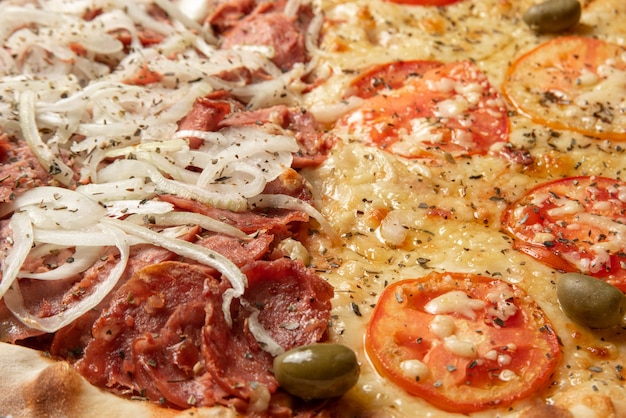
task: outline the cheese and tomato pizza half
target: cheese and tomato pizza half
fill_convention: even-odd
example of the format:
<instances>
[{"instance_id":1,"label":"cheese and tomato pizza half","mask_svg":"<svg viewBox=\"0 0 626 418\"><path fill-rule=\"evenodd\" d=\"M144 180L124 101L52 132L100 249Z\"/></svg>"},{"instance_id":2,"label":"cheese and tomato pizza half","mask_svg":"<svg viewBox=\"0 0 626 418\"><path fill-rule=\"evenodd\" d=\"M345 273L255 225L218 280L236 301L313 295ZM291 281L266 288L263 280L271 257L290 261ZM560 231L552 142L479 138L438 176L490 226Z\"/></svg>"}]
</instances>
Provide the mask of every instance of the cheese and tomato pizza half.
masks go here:
<instances>
[{"instance_id":1,"label":"cheese and tomato pizza half","mask_svg":"<svg viewBox=\"0 0 626 418\"><path fill-rule=\"evenodd\" d=\"M412 417L601 418L626 416L626 76L626 2L618 0L2 0L0 8L0 417L272 417L403 418Z\"/></svg>"}]
</instances>

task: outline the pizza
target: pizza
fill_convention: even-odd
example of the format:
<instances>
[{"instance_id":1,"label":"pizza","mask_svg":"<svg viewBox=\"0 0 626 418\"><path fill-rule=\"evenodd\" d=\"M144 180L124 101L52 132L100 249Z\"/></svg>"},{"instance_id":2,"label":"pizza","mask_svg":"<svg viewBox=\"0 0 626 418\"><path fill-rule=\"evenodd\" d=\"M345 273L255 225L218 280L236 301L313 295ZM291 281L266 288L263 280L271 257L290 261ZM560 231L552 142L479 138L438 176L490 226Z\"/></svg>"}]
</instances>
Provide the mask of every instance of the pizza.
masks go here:
<instances>
[{"instance_id":1,"label":"pizza","mask_svg":"<svg viewBox=\"0 0 626 418\"><path fill-rule=\"evenodd\" d=\"M626 319L626 28L626 4L621 0L139 0L5 0L0 3L0 252L0 415L15 417L236 417L626 417Z\"/></svg>"}]
</instances>

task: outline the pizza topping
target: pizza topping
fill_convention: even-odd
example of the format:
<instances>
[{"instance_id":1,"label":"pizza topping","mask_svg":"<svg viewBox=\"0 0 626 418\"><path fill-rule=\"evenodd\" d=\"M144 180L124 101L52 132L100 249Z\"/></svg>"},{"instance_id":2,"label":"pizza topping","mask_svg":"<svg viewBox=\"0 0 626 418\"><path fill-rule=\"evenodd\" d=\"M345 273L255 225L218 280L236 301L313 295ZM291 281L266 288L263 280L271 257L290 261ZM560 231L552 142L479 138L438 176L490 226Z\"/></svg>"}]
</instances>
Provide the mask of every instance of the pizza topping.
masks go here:
<instances>
[{"instance_id":1,"label":"pizza topping","mask_svg":"<svg viewBox=\"0 0 626 418\"><path fill-rule=\"evenodd\" d=\"M128 390L152 400L183 408L187 408L192 397L195 406L232 403L232 395L249 402L258 384L274 394L278 385L271 371L272 357L251 334L249 319L252 310L258 309L257 319L273 340L286 350L319 340L325 331L331 292L330 286L302 266L286 260L272 262L258 262L246 268L250 284L244 298L231 306L232 326L228 325L222 309L224 291L228 283L214 278L210 269L185 263L169 262L149 266L139 271L115 293L113 301L96 322L93 329L94 337L86 347L84 356L77 364L77 369L94 384L111 388L122 393ZM308 326L290 330L279 325L295 320ZM292 305L298 308L294 311L284 309Z\"/></svg>"},{"instance_id":2,"label":"pizza topping","mask_svg":"<svg viewBox=\"0 0 626 418\"><path fill-rule=\"evenodd\" d=\"M67 325L87 311L97 306L115 286L125 269L129 259L129 246L147 242L166 248L180 255L216 268L234 287L228 291L228 299L242 295L246 285L246 279L235 265L225 257L214 251L127 221L115 220L105 216L105 209L96 202L78 192L54 187L40 187L24 193L13 202L16 211L10 224L14 244L7 251L7 255L2 261L3 278L0 284L0 294L13 314L29 326L48 332L53 332ZM114 246L119 250L119 261L106 277L97 284L90 293L84 295L79 302L71 306L66 306L57 313L46 317L39 317L28 312L24 306L18 278L27 256L35 250L41 251L51 244L57 249L74 249L73 258L87 257L93 259L93 254L101 255L104 248ZM63 274L65 263L55 275L35 276L39 280L61 280L71 277ZM83 260L72 259L69 269L84 271L91 265ZM94 250L84 250L85 246ZM228 307L225 301L225 313Z\"/></svg>"},{"instance_id":3,"label":"pizza topping","mask_svg":"<svg viewBox=\"0 0 626 418\"><path fill-rule=\"evenodd\" d=\"M420 6L430 6L441 7L453 4L463 0L386 0L394 3L411 5Z\"/></svg>"},{"instance_id":4,"label":"pizza topping","mask_svg":"<svg viewBox=\"0 0 626 418\"><path fill-rule=\"evenodd\" d=\"M451 291L429 301L424 307L425 311L431 314L456 313L463 315L470 319L475 319L476 315L475 310L480 310L484 308L486 304L484 301L471 299L464 291Z\"/></svg>"},{"instance_id":5,"label":"pizza topping","mask_svg":"<svg viewBox=\"0 0 626 418\"><path fill-rule=\"evenodd\" d=\"M590 38L569 36L556 38L541 45L518 58L509 69L503 88L506 95L517 108L536 122L554 129L568 129L594 137L614 139L626 139L626 114L624 110L624 88L626 77L626 55L623 47L600 40Z\"/></svg>"},{"instance_id":6,"label":"pizza topping","mask_svg":"<svg viewBox=\"0 0 626 418\"><path fill-rule=\"evenodd\" d=\"M448 337L454 334L456 328L454 320L451 316L445 315L435 315L435 316L429 325L429 330L436 336L441 339ZM425 306L425 308L428 313L428 310Z\"/></svg>"},{"instance_id":7,"label":"pizza topping","mask_svg":"<svg viewBox=\"0 0 626 418\"><path fill-rule=\"evenodd\" d=\"M180 407L212 405L216 402L237 403L236 396L266 410L268 393L276 391L276 382L268 372L268 358L293 345L311 343L322 339L327 326L331 288L325 283L309 283L320 279L308 270L276 262L269 267L249 264L256 258L269 256L275 231L282 238L291 236L290 223L308 221L311 214L329 231L333 229L310 204L310 195L300 177L286 175L298 149L295 133L249 126L218 126L233 107L229 101L215 112L189 117L177 126L196 98L211 90L203 80L188 84L191 90L176 85L170 92L168 77L178 69L150 82L131 86L101 80L81 90L78 82L50 82L40 95L32 93L33 85L16 86L18 105L29 145L38 149L37 157L72 190L42 186L16 197L11 189L2 208L3 216L12 215L3 249L1 292L2 315L46 332L60 331L49 351L77 358L97 308L118 309L114 289L126 281L135 268L130 249L151 245L170 250L180 258L215 268L206 272L218 283L210 318L220 318L207 338L214 346L230 330L245 322L245 336L238 337L240 351L220 346L201 355L196 351L207 312L200 288L195 287L191 294L177 287L179 280L170 286L191 301L136 341L115 342L122 347L104 355L101 342L88 349L88 365L78 369L87 375L113 367L114 391L130 392ZM104 344L124 337L125 327L132 334L134 322L149 314L149 322L172 306L162 289L147 296L139 311L103 329L96 323L91 333ZM45 271L27 271L27 264L48 251L70 254L64 263L50 264ZM177 212L172 202L157 195L170 192L174 203L190 198L216 217ZM189 394L191 383L169 384L200 374L208 367L220 383L212 383ZM251 344L262 360L258 379L245 360L253 353L242 344ZM278 299L298 309L296 314L271 312L265 305ZM54 280L60 283L37 300L41 280ZM249 275L262 276L263 285L250 283L240 267L245 265ZM11 330L1 338L16 340L33 334ZM242 241L237 244L224 236L195 237L201 231L229 235ZM125 363L119 369L103 363L123 360L132 354L135 364ZM141 297L140 290L123 295L132 307ZM56 125L67 126L62 138L48 136ZM304 127L311 121L295 116L289 123ZM223 213L240 222L232 225L217 220ZM277 285L263 298L256 297L269 284ZM239 226L251 233L262 235L253 241ZM234 355L223 364L223 353L230 351ZM67 289L68 278L79 279ZM237 93L251 97L244 87ZM54 89L67 90L57 97ZM190 64L195 61L188 57L181 61ZM197 123L191 130L185 121ZM309 157L319 159L312 148ZM212 208L198 202L212 202ZM189 67L180 74L190 75ZM275 194L287 193L278 200ZM253 374L242 377L241 371ZM91 266L101 268L97 274Z\"/></svg>"},{"instance_id":8,"label":"pizza topping","mask_svg":"<svg viewBox=\"0 0 626 418\"><path fill-rule=\"evenodd\" d=\"M286 9L287 1L278 2L260 2L256 8L242 19L233 21L234 25L224 30L222 48L248 47L265 47L266 55L283 71L292 69L295 64L306 62L306 40L308 27L314 16L310 6L305 3L297 2L290 2L292 8Z\"/></svg>"},{"instance_id":9,"label":"pizza topping","mask_svg":"<svg viewBox=\"0 0 626 418\"><path fill-rule=\"evenodd\" d=\"M573 177L543 183L527 192L521 199L509 206L503 215L502 222L505 229L515 238L514 247L519 250L555 268L568 272L579 272L603 279L622 290L626 290L624 279L626 275L624 259L624 238L626 230L623 226L623 214L626 207L625 191L626 184L618 180L601 177Z\"/></svg>"},{"instance_id":10,"label":"pizza topping","mask_svg":"<svg viewBox=\"0 0 626 418\"><path fill-rule=\"evenodd\" d=\"M476 358L477 354L477 350L476 346L472 341L464 340L459 339L459 337L455 335L451 335L443 338L443 346L451 353L455 355L460 357L472 359Z\"/></svg>"},{"instance_id":11,"label":"pizza topping","mask_svg":"<svg viewBox=\"0 0 626 418\"><path fill-rule=\"evenodd\" d=\"M304 399L321 399L341 396L356 384L359 376L360 370L356 355L351 349L343 345L323 343L298 347L290 350L276 357L273 362L274 373L282 388L292 394Z\"/></svg>"},{"instance_id":12,"label":"pizza topping","mask_svg":"<svg viewBox=\"0 0 626 418\"><path fill-rule=\"evenodd\" d=\"M415 381L419 381L428 377L430 373L430 369L426 364L419 360L415 359L411 359L409 360L405 360L400 363L400 367L403 373L410 378L414 379Z\"/></svg>"},{"instance_id":13,"label":"pizza topping","mask_svg":"<svg viewBox=\"0 0 626 418\"><path fill-rule=\"evenodd\" d=\"M157 196L166 194L202 202L229 213L274 210L281 213L276 229L281 239L291 236L288 223L308 221L313 215L328 232L333 229L308 202L287 195L279 199L270 193L285 193L275 182L291 167L294 153L300 150L295 133L286 128L308 126L310 136L316 133L315 121L293 115L286 126L260 127L249 124L220 124L227 116L275 96L274 88L281 89L280 103L287 103L301 91L293 83L283 84L293 77L300 78L307 70L293 62L282 72L264 54L244 49L214 50L215 37L167 1L151 5L133 5L118 9L113 3L90 14L81 6L71 13L61 12L48 2L37 8L15 6L9 10L33 25L4 25L6 56L23 57L3 67L3 114L8 118L2 128L10 131L2 137L2 158L11 157L11 162L1 168L13 185L3 184L2 216L16 215L4 250L0 294L12 314L39 330L54 332L102 302L126 271L131 247L148 243L172 250L176 254L216 268L231 285L224 297L225 318L229 320L229 300L242 296L247 282L236 264L216 251L181 238L190 230L188 224L201 225L202 229L248 239L245 233L258 233L268 223L261 212L241 217L260 221L241 230L212 218L175 214L173 204ZM59 304L36 315L25 308L19 285L21 280L60 280L82 275L103 253L115 260L115 267L68 305ZM307 3L296 9L282 4L266 5L298 27L297 42L306 59L308 27L316 15ZM22 263L50 250L71 252L71 260L41 272L25 271ZM8 135L15 136L16 143L25 142L32 156L24 161L13 160L18 153L5 147ZM12 171L26 169L25 163L44 167L50 177L41 176L43 184L30 180L27 169L17 177ZM138 30L147 28L157 34L153 42L140 42ZM322 147L306 149L310 158L319 160ZM22 184L42 186L23 194L16 188ZM231 78L242 72L256 75L234 83ZM300 20L294 18L300 7L309 18ZM69 189L44 186L53 180ZM232 81L232 89L215 91L213 86L228 87ZM148 74L159 74L149 79L136 77ZM104 63L99 53L111 55ZM90 39L81 35L89 27ZM49 56L41 57L40 45ZM128 44L117 40L128 37Z\"/></svg>"},{"instance_id":14,"label":"pizza topping","mask_svg":"<svg viewBox=\"0 0 626 418\"><path fill-rule=\"evenodd\" d=\"M5 203L10 201L20 194L35 187L50 183L50 172L46 171L28 145L23 141L10 141L7 134L2 133L0 136L0 203Z\"/></svg>"},{"instance_id":15,"label":"pizza topping","mask_svg":"<svg viewBox=\"0 0 626 418\"><path fill-rule=\"evenodd\" d=\"M364 89L363 96L367 97L357 109L347 113L337 121L335 131L339 136L347 135L377 146L390 152L409 158L431 158L438 154L440 159L447 155L456 156L487 153L494 144L506 142L508 135L508 119L504 103L480 70L471 62L462 62L447 64L418 62L411 65L389 64L388 68L377 68L372 75L368 75L365 80L375 80L375 87L361 79L356 79L355 86ZM391 71L398 71L402 75L415 71L415 76L407 77L401 86L399 77Z\"/></svg>"},{"instance_id":16,"label":"pizza topping","mask_svg":"<svg viewBox=\"0 0 626 418\"><path fill-rule=\"evenodd\" d=\"M522 16L523 20L533 29L539 32L560 32L571 28L579 22L583 8L578 0L548 0L541 3L532 5Z\"/></svg>"},{"instance_id":17,"label":"pizza topping","mask_svg":"<svg viewBox=\"0 0 626 418\"><path fill-rule=\"evenodd\" d=\"M368 325L365 344L368 355L379 372L412 395L421 397L443 410L464 413L479 411L492 406L503 406L525 397L547 383L559 357L559 343L555 333L543 331L553 328L539 307L520 289L501 280L460 273L432 273L425 278L400 281L389 285L381 295ZM495 317L493 311L501 311L503 301L515 307Z\"/></svg>"},{"instance_id":18,"label":"pizza topping","mask_svg":"<svg viewBox=\"0 0 626 418\"><path fill-rule=\"evenodd\" d=\"M422 60L414 61L401 61L375 65L360 73L351 83L344 97L347 99L353 95L365 99L372 97L387 90L400 88L409 82L410 79L416 77L422 77L425 72L434 68L440 67L444 64L438 61Z\"/></svg>"},{"instance_id":19,"label":"pizza topping","mask_svg":"<svg viewBox=\"0 0 626 418\"><path fill-rule=\"evenodd\" d=\"M626 312L626 298L622 292L610 284L593 277L577 273L566 273L560 277L557 283L557 295L560 305L565 313L572 319L577 322L592 328L609 328L620 324Z\"/></svg>"}]
</instances>

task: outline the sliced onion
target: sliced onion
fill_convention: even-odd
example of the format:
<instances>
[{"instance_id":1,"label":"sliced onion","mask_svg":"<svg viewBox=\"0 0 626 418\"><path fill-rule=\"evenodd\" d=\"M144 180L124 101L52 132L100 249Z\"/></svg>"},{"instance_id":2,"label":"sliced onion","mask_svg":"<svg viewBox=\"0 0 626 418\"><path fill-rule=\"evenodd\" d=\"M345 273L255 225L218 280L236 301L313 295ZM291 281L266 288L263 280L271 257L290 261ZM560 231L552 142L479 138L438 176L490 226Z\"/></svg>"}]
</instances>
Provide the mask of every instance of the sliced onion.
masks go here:
<instances>
[{"instance_id":1,"label":"sliced onion","mask_svg":"<svg viewBox=\"0 0 626 418\"><path fill-rule=\"evenodd\" d=\"M228 147L213 156L213 163L206 166L198 180L198 185L203 186L215 181L216 178L222 177L222 173L228 169L229 164L240 164L247 163L251 165L258 161L262 162L264 170L267 174L266 180L271 181L284 170L284 162L287 166L291 166L292 153L297 151L298 147L294 137L283 135L270 135L259 129L240 129L231 130L226 132L231 136L235 146ZM280 159L280 153L284 153L287 158L283 163ZM278 173L272 165L278 165Z\"/></svg>"},{"instance_id":2,"label":"sliced onion","mask_svg":"<svg viewBox=\"0 0 626 418\"><path fill-rule=\"evenodd\" d=\"M230 193L223 193L208 191L198 187L167 179L155 170L151 172L151 179L159 190L164 193L177 195L181 197L205 203L216 208L230 210L236 212L244 211L247 207L247 203L244 197L234 191Z\"/></svg>"},{"instance_id":3,"label":"sliced onion","mask_svg":"<svg viewBox=\"0 0 626 418\"><path fill-rule=\"evenodd\" d=\"M257 195L263 191L268 181L265 177L265 173L260 169L251 165L245 164L231 164L228 169L222 172L223 179L218 179L210 184L205 186L198 185L198 187L220 193L228 193L235 189L238 194L244 197L252 197Z\"/></svg>"},{"instance_id":4,"label":"sliced onion","mask_svg":"<svg viewBox=\"0 0 626 418\"><path fill-rule=\"evenodd\" d=\"M116 122L112 123L82 123L78 125L75 133L79 135L83 135L88 137L103 136L111 137L116 136L123 137L132 135L138 128L131 123Z\"/></svg>"},{"instance_id":5,"label":"sliced onion","mask_svg":"<svg viewBox=\"0 0 626 418\"><path fill-rule=\"evenodd\" d=\"M58 267L45 272L38 273L21 271L18 274L18 278L25 278L41 280L58 280L67 278L83 272L93 265L98 259L102 252L100 247L91 247L77 246L75 252L72 257L73 258L72 262L67 261Z\"/></svg>"},{"instance_id":6,"label":"sliced onion","mask_svg":"<svg viewBox=\"0 0 626 418\"><path fill-rule=\"evenodd\" d=\"M98 172L98 177L100 181L116 181L126 178L142 176L148 177L154 185L155 189L164 194L171 194L179 196L183 198L194 200L210 205L217 208L235 211L244 211L247 207L247 203L244 197L239 194L234 190L226 193L221 193L200 188L196 186L169 179L164 176L154 167L146 162L134 160L117 160Z\"/></svg>"},{"instance_id":7,"label":"sliced onion","mask_svg":"<svg viewBox=\"0 0 626 418\"><path fill-rule=\"evenodd\" d=\"M288 0L285 6L284 11L285 15L295 17L297 17L299 9L302 4L302 0Z\"/></svg>"},{"instance_id":8,"label":"sliced onion","mask_svg":"<svg viewBox=\"0 0 626 418\"><path fill-rule=\"evenodd\" d=\"M126 200L110 201L105 204L107 213L108 216L118 218L128 215L135 214L163 214L171 211L175 208L171 203L157 200L133 200L130 199Z\"/></svg>"},{"instance_id":9,"label":"sliced onion","mask_svg":"<svg viewBox=\"0 0 626 418\"><path fill-rule=\"evenodd\" d=\"M184 14L189 18L194 20L198 22L205 20L210 10L211 6L208 2L200 2L196 0L176 0L175 3Z\"/></svg>"},{"instance_id":10,"label":"sliced onion","mask_svg":"<svg viewBox=\"0 0 626 418\"><path fill-rule=\"evenodd\" d=\"M217 44L217 39L214 34L194 20L183 13L179 7L168 0L155 0L155 4L162 8L168 15L184 24L187 28L192 29L203 36L206 42L210 42L213 44Z\"/></svg>"},{"instance_id":11,"label":"sliced onion","mask_svg":"<svg viewBox=\"0 0 626 418\"><path fill-rule=\"evenodd\" d=\"M330 224L319 211L309 204L297 198L287 195L278 194L274 195L265 194L261 194L253 198L247 200L251 207L264 208L278 208L301 211L313 218L318 222L328 237L335 243L340 242L339 236Z\"/></svg>"},{"instance_id":12,"label":"sliced onion","mask_svg":"<svg viewBox=\"0 0 626 418\"><path fill-rule=\"evenodd\" d=\"M306 67L300 64L295 64L292 70L276 76L271 79L254 84L237 87L230 87L230 89L235 96L248 103L249 107L253 109L263 108L278 104L295 105L299 103L300 89L304 89L305 85L300 82L306 73ZM278 100L276 92L282 92Z\"/></svg>"},{"instance_id":13,"label":"sliced onion","mask_svg":"<svg viewBox=\"0 0 626 418\"><path fill-rule=\"evenodd\" d=\"M107 225L107 228L100 227L99 236L106 236L109 240L114 242L120 253L120 260L105 278L95 285L91 293L67 309L53 316L41 318L31 314L25 307L19 282L15 282L5 293L4 300L7 307L19 320L29 327L50 333L54 332L69 324L100 303L104 298L116 285L126 268L129 256L129 243L124 233L113 225Z\"/></svg>"},{"instance_id":14,"label":"sliced onion","mask_svg":"<svg viewBox=\"0 0 626 418\"><path fill-rule=\"evenodd\" d=\"M197 225L208 231L220 233L244 240L251 239L244 232L233 226L226 223L201 214L190 212L168 212L170 213L152 214L148 217L151 225L162 226L191 225ZM126 222L132 222L136 224L141 224L145 223L145 216L137 215L133 215L125 219Z\"/></svg>"},{"instance_id":15,"label":"sliced onion","mask_svg":"<svg viewBox=\"0 0 626 418\"><path fill-rule=\"evenodd\" d=\"M196 172L183 168L191 164L182 165L173 163L170 158L167 158L159 154L144 152L140 152L135 156L140 160L151 164L161 172L165 173L174 180L189 184L196 184L200 174ZM177 152L174 160L178 163L180 160L181 155L186 155L187 158L182 157L183 161L191 161L190 154L187 150L187 152Z\"/></svg>"},{"instance_id":16,"label":"sliced onion","mask_svg":"<svg viewBox=\"0 0 626 418\"><path fill-rule=\"evenodd\" d=\"M33 231L29 216L22 213L15 213L9 222L9 226L12 232L12 245L9 249L6 256L2 261L2 277L0 283L0 298L2 298L8 290L14 283L20 269L27 257L33 244Z\"/></svg>"},{"instance_id":17,"label":"sliced onion","mask_svg":"<svg viewBox=\"0 0 626 418\"><path fill-rule=\"evenodd\" d=\"M258 320L259 312L257 309L254 309L252 313L248 319L248 327L251 333L259 343L263 350L269 353L273 356L277 356L285 351L271 336Z\"/></svg>"},{"instance_id":18,"label":"sliced onion","mask_svg":"<svg viewBox=\"0 0 626 418\"><path fill-rule=\"evenodd\" d=\"M204 80L193 84L187 89L178 89L175 93L170 95L171 103L162 103L161 108L153 108L154 112L147 118L147 123L152 127L166 123L174 123L174 133L178 126L178 122L188 114L197 98L206 96L213 90L211 86L208 82ZM155 135L156 138L171 138L171 135L164 135L160 137ZM155 66L157 70L166 75L167 71L161 71L158 66ZM188 74L190 80L194 79L191 74Z\"/></svg>"},{"instance_id":19,"label":"sliced onion","mask_svg":"<svg viewBox=\"0 0 626 418\"><path fill-rule=\"evenodd\" d=\"M310 56L315 57L323 54L323 53L318 46L318 41L320 37L321 30L324 23L324 18L323 14L316 12L308 27L306 32L305 39L305 44L307 51Z\"/></svg>"},{"instance_id":20,"label":"sliced onion","mask_svg":"<svg viewBox=\"0 0 626 418\"><path fill-rule=\"evenodd\" d=\"M67 189L51 186L33 188L19 196L13 202L14 211L24 211L28 213L34 225L51 229L61 227L68 230L77 229L97 223L101 217L106 215L106 210L95 201L80 193Z\"/></svg>"},{"instance_id":21,"label":"sliced onion","mask_svg":"<svg viewBox=\"0 0 626 418\"><path fill-rule=\"evenodd\" d=\"M176 226L162 229L159 234L173 238L179 238L183 237L188 236L193 227L185 225L180 225L182 226Z\"/></svg>"},{"instance_id":22,"label":"sliced onion","mask_svg":"<svg viewBox=\"0 0 626 418\"><path fill-rule=\"evenodd\" d=\"M156 141L138 144L137 145L120 148L111 149L106 152L106 157L110 158L123 157L127 157L130 155L136 155L142 153L150 154L153 153L159 154L177 151L190 148L188 142L182 139L175 139L164 141Z\"/></svg>"},{"instance_id":23,"label":"sliced onion","mask_svg":"<svg viewBox=\"0 0 626 418\"><path fill-rule=\"evenodd\" d=\"M134 160L126 159L118 159L98 170L93 180L94 184L98 184L119 182L131 179L140 178L149 178L150 176L149 172L150 166L146 163Z\"/></svg>"},{"instance_id":24,"label":"sliced onion","mask_svg":"<svg viewBox=\"0 0 626 418\"><path fill-rule=\"evenodd\" d=\"M114 246L117 242L111 234L101 234L102 226L93 227L88 230L50 230L35 228L33 230L35 242L52 244L64 247L79 246L88 246L95 247ZM130 237L126 239L131 245L145 242L136 237Z\"/></svg>"},{"instance_id":25,"label":"sliced onion","mask_svg":"<svg viewBox=\"0 0 626 418\"><path fill-rule=\"evenodd\" d=\"M94 199L105 202L126 199L148 199L155 196L154 187L147 185L143 178L128 178L130 179L104 183L91 183L79 186L75 190L84 195L90 196Z\"/></svg>"},{"instance_id":26,"label":"sliced onion","mask_svg":"<svg viewBox=\"0 0 626 418\"><path fill-rule=\"evenodd\" d=\"M111 225L148 242L156 246L162 247L184 257L201 263L214 268L218 271L230 282L233 291L229 292L229 297L240 297L244 292L247 285L247 278L235 264L227 258L215 251L178 239L170 238L144 227L122 221L111 219L103 219L102 223L106 225ZM232 320L230 312L230 300L226 307L226 298L224 298L225 304L223 307L224 315L228 324L232 326Z\"/></svg>"},{"instance_id":27,"label":"sliced onion","mask_svg":"<svg viewBox=\"0 0 626 418\"><path fill-rule=\"evenodd\" d=\"M20 93L19 110L20 125L24 139L34 153L41 165L46 168L53 177L64 185L68 186L73 183L73 172L59 157L54 154L41 138L36 123L35 100L35 92L26 90Z\"/></svg>"},{"instance_id":28,"label":"sliced onion","mask_svg":"<svg viewBox=\"0 0 626 418\"><path fill-rule=\"evenodd\" d=\"M222 133L218 132L209 131L193 130L188 129L184 130L177 131L174 135L175 138L187 138L192 137L199 138L206 142L213 142L224 145L228 144L228 140Z\"/></svg>"},{"instance_id":29,"label":"sliced onion","mask_svg":"<svg viewBox=\"0 0 626 418\"><path fill-rule=\"evenodd\" d=\"M112 33L118 30L124 30L128 32L131 38L131 46L133 49L137 49L141 48L141 43L138 37L137 30L133 21L130 16L123 12L121 8L111 10L96 17L94 21L101 25L103 31L107 33Z\"/></svg>"}]
</instances>

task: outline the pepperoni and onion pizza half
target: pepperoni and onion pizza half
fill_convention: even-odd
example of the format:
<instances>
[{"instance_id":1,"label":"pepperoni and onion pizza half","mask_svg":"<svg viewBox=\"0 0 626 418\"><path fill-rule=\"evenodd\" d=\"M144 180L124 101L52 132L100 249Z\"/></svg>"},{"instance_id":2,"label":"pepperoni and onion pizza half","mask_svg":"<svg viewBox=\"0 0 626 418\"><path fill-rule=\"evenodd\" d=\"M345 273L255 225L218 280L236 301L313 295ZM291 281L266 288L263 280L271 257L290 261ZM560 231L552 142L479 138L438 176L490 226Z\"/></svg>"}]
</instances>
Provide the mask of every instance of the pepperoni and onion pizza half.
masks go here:
<instances>
[{"instance_id":1,"label":"pepperoni and onion pizza half","mask_svg":"<svg viewBox=\"0 0 626 418\"><path fill-rule=\"evenodd\" d=\"M0 3L0 361L0 415L16 417L192 417L626 417L626 297L626 30L626 3L619 0L143 0L5 0Z\"/></svg>"}]
</instances>

